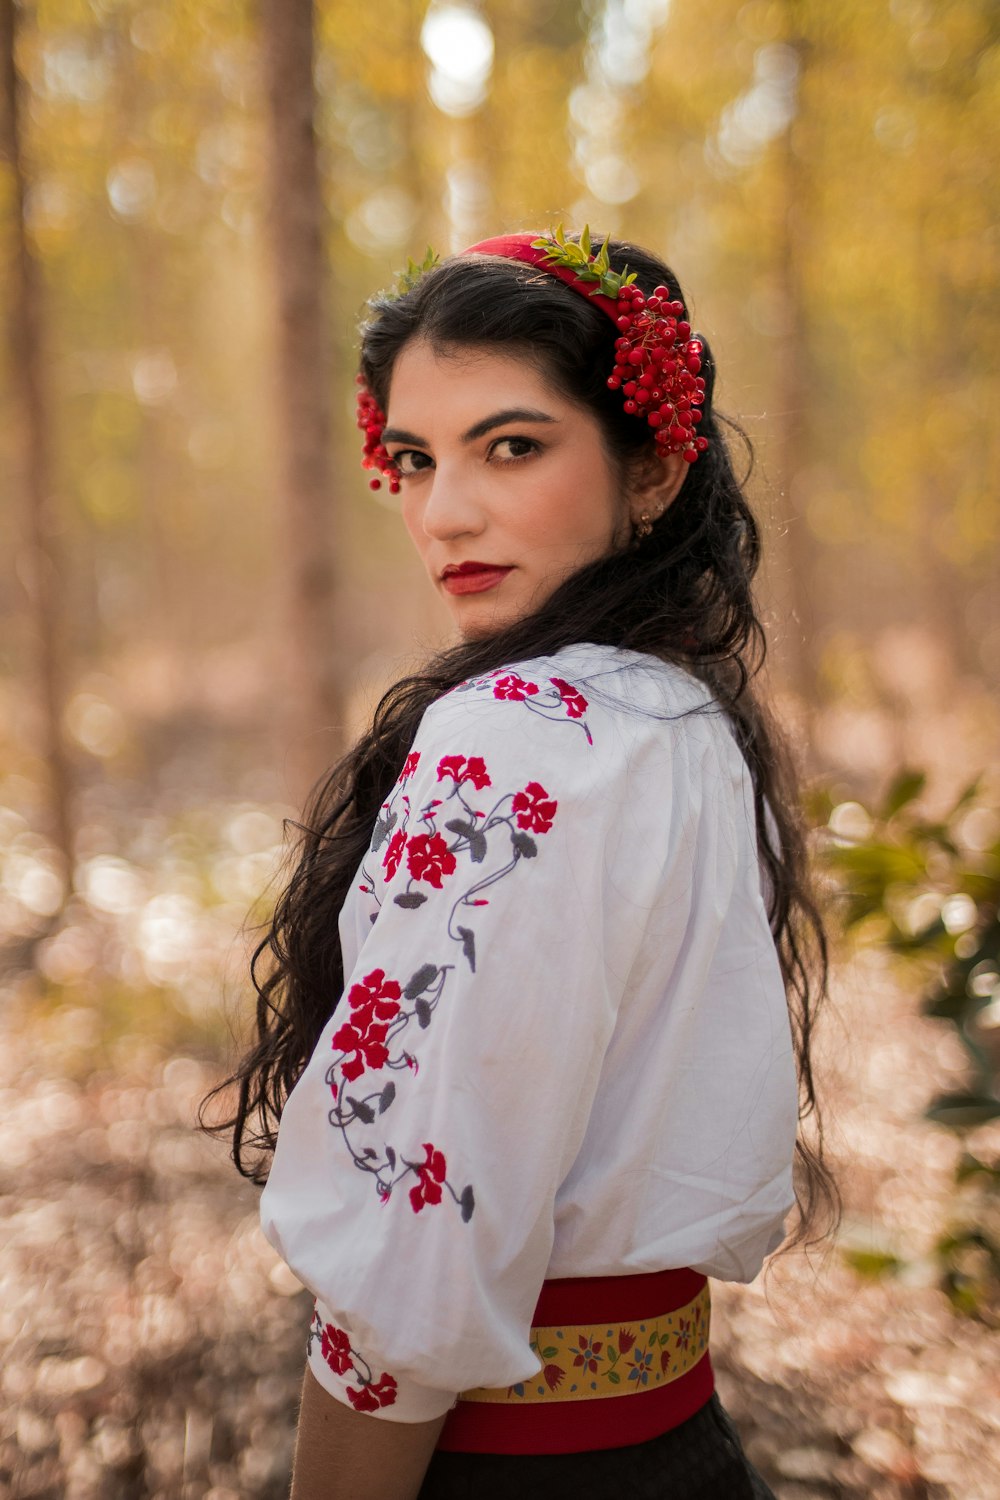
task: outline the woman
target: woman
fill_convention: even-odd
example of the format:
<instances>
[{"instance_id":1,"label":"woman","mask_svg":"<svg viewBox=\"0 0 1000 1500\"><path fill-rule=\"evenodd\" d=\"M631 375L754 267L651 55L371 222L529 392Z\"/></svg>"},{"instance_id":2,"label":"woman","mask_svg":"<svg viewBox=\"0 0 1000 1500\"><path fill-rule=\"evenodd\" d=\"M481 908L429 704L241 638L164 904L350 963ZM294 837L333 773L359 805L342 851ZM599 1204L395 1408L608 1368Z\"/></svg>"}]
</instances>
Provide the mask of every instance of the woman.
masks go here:
<instances>
[{"instance_id":1,"label":"woman","mask_svg":"<svg viewBox=\"0 0 1000 1500\"><path fill-rule=\"evenodd\" d=\"M371 728L313 797L294 874L255 957L259 1042L240 1067L234 1153L240 1170L262 1181L247 1148L273 1152L261 1220L270 1241L315 1297L292 1489L294 1500L625 1493L693 1500L768 1494L716 1398L708 1350L708 1276L749 1282L783 1239L796 1149L805 1171L798 1238L836 1194L820 1158L796 1138L797 1119L814 1109L808 1042L826 971L822 926L808 889L802 832L782 745L751 686L764 644L750 589L760 545L712 404L714 365L667 266L635 245L607 241L595 255L586 232L578 241L519 234L485 242L373 300L362 340L359 410L366 464L391 484L416 550L455 622L457 642L385 694Z\"/></svg>"}]
</instances>

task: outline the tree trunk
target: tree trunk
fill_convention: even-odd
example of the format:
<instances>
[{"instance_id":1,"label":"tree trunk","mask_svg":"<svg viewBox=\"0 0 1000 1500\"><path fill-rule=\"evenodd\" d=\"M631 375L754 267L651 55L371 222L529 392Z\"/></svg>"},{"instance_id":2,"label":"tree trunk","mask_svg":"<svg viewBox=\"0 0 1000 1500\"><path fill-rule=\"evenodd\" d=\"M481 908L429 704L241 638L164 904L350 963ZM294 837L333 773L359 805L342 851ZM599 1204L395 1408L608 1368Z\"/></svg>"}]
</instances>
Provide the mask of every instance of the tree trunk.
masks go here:
<instances>
[{"instance_id":1,"label":"tree trunk","mask_svg":"<svg viewBox=\"0 0 1000 1500\"><path fill-rule=\"evenodd\" d=\"M18 569L26 591L32 641L32 666L40 730L39 750L48 770L49 834L63 858L67 878L72 870L73 840L69 759L62 731L65 683L57 506L52 487L51 412L43 350L43 291L39 266L29 243L25 223L25 174L21 146L21 84L16 70L15 52L19 7L10 0L0 0L0 159L8 176L11 211L7 317L11 381L23 502L24 565Z\"/></svg>"},{"instance_id":2,"label":"tree trunk","mask_svg":"<svg viewBox=\"0 0 1000 1500\"><path fill-rule=\"evenodd\" d=\"M261 32L270 135L269 192L270 235L277 310L276 389L281 496L278 514L283 550L284 669L279 686L284 730L290 738L287 762L291 791L298 798L341 750L344 727L343 665L336 626L334 552L335 516L330 447L330 408L331 362L325 294L324 213L318 165L313 72L313 7L310 0L261 0Z\"/></svg>"},{"instance_id":3,"label":"tree trunk","mask_svg":"<svg viewBox=\"0 0 1000 1500\"><path fill-rule=\"evenodd\" d=\"M812 385L802 262L808 235L809 185L803 163L805 122L803 101L810 46L796 26L796 5L788 6L789 26L782 41L796 53L799 62L797 115L777 143L780 177L777 270L784 297L787 331L780 348L778 393L782 424L779 437L779 464L786 520L779 594L783 596L787 625L777 653L784 677L799 698L808 721L816 705L818 666L817 618L813 603L815 548L808 530L803 481L810 453L809 402Z\"/></svg>"}]
</instances>

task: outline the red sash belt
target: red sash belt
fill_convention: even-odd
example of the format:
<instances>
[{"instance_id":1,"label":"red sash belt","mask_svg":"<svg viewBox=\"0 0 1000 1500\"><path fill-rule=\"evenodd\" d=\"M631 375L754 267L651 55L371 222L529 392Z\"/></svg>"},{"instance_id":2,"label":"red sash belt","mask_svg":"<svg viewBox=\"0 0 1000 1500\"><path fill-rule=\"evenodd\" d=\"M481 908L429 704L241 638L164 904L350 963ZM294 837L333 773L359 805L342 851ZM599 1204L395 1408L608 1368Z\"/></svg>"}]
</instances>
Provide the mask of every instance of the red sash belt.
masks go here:
<instances>
[{"instance_id":1,"label":"red sash belt","mask_svg":"<svg viewBox=\"0 0 1000 1500\"><path fill-rule=\"evenodd\" d=\"M543 1366L538 1373L509 1388L465 1390L447 1416L438 1444L440 1450L513 1454L564 1453L609 1448L644 1442L682 1423L697 1412L714 1392L714 1376L708 1351L709 1291L705 1276L685 1268L640 1275L560 1279L544 1281L532 1321L530 1344Z\"/></svg>"}]
</instances>

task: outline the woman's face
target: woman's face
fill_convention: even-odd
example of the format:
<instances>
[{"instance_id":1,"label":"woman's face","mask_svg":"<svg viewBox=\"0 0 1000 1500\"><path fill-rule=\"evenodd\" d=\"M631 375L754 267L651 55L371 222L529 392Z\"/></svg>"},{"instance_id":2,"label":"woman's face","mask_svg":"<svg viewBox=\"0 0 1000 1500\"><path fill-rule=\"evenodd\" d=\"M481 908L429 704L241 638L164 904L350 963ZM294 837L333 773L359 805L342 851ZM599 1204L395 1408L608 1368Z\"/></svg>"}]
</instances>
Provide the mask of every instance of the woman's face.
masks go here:
<instances>
[{"instance_id":1,"label":"woman's face","mask_svg":"<svg viewBox=\"0 0 1000 1500\"><path fill-rule=\"evenodd\" d=\"M436 350L422 339L414 339L398 355L391 381L383 442L401 474L402 516L430 578L465 638L493 631L534 610L571 572L626 543L631 533L629 502L615 465L607 454L596 417L552 390L532 364L518 357L472 349Z\"/></svg>"}]
</instances>

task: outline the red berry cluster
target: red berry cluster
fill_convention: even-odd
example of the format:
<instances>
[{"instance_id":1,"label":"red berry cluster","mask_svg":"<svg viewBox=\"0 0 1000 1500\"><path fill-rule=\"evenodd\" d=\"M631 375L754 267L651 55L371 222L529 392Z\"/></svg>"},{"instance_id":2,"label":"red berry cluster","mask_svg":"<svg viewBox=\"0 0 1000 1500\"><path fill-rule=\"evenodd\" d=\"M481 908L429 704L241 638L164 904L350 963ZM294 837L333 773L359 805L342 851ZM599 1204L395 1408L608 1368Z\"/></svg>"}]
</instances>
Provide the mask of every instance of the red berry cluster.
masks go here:
<instances>
[{"instance_id":1,"label":"red berry cluster","mask_svg":"<svg viewBox=\"0 0 1000 1500\"><path fill-rule=\"evenodd\" d=\"M356 378L358 386L357 399L357 426L364 434L362 468L377 469L388 482L390 493L396 495L400 490L400 474L382 442L382 434L386 420L385 414L367 387L364 376L359 374ZM381 479L376 477L369 481L370 489L375 490L381 489Z\"/></svg>"},{"instance_id":2,"label":"red berry cluster","mask_svg":"<svg viewBox=\"0 0 1000 1500\"><path fill-rule=\"evenodd\" d=\"M691 336L691 326L684 318L683 302L671 299L670 289L660 284L648 298L636 284L623 284L618 294L616 322L621 334L616 341L615 370L606 382L609 388L623 391L625 412L642 416L655 431L655 441L665 452L680 453L690 464L708 447L708 440L694 432L701 419L706 380L700 375L703 344Z\"/></svg>"}]
</instances>

